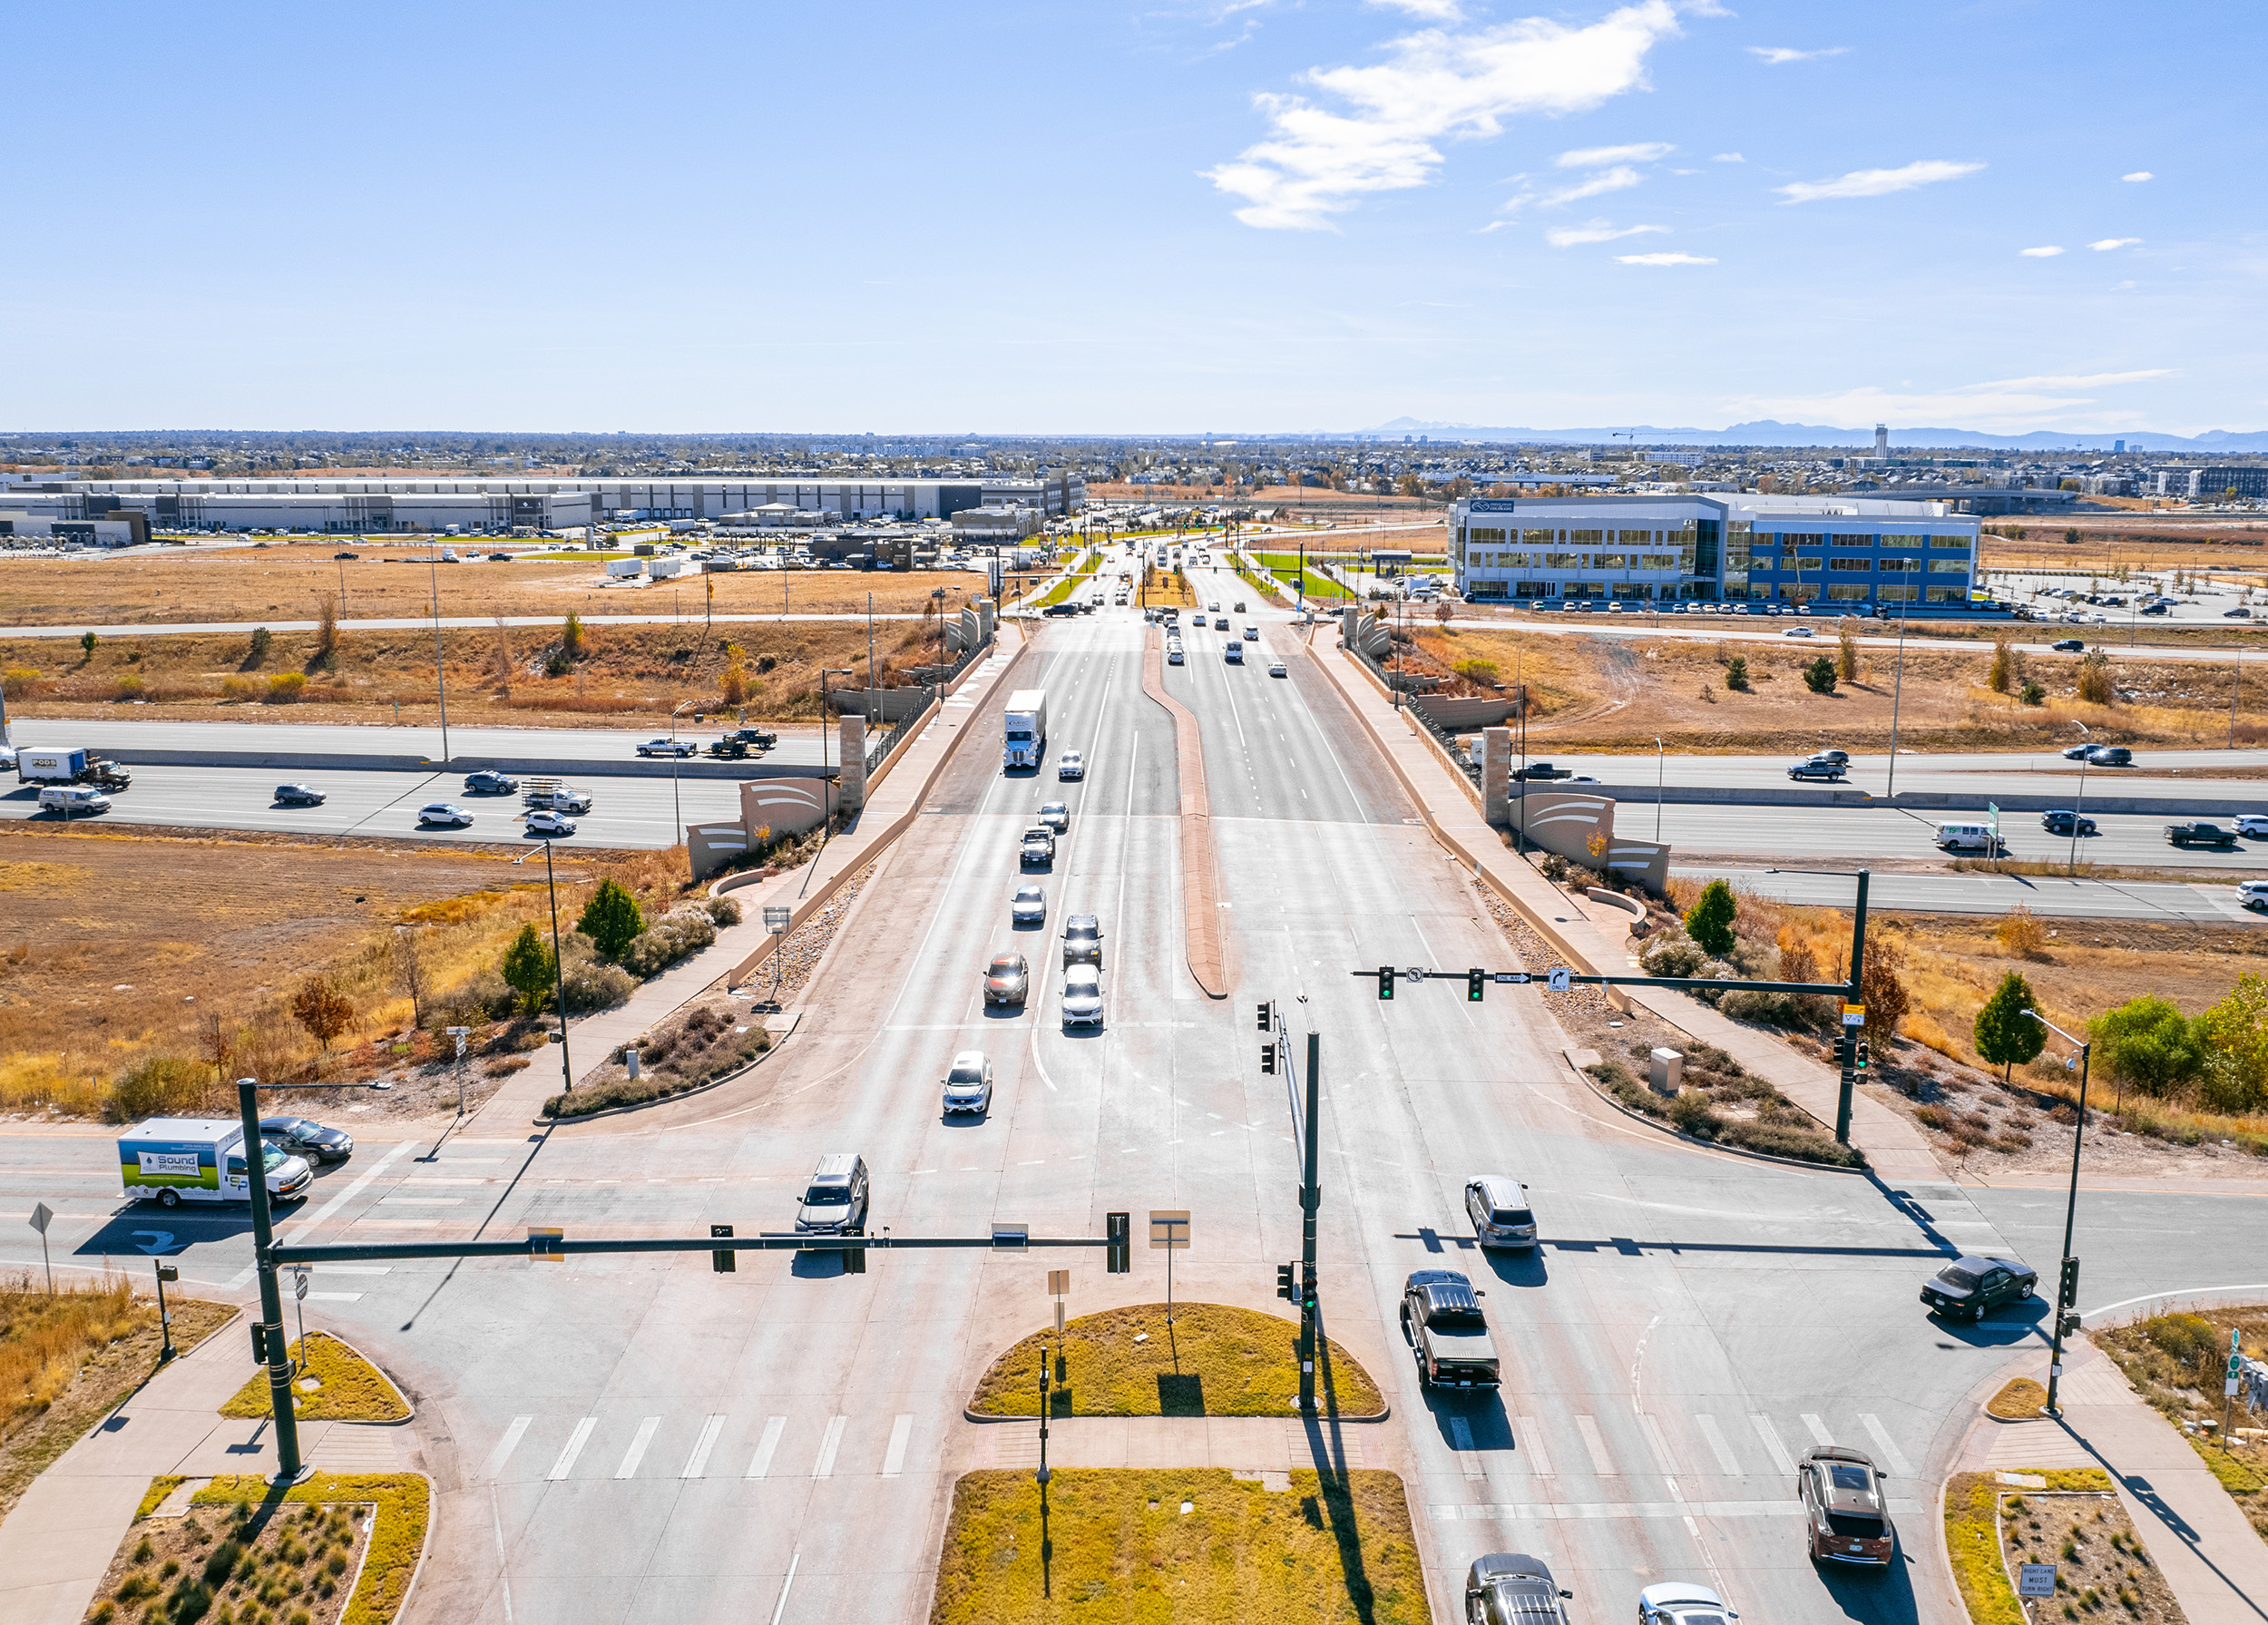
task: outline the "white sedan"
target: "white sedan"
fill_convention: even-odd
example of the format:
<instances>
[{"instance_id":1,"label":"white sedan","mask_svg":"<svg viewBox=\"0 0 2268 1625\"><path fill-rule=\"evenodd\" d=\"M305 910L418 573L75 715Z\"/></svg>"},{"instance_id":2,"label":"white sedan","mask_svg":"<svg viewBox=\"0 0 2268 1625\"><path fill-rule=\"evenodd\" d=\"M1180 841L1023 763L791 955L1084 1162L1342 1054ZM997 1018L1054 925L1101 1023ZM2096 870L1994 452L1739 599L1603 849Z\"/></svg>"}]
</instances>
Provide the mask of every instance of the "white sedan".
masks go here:
<instances>
[{"instance_id":1,"label":"white sedan","mask_svg":"<svg viewBox=\"0 0 2268 1625\"><path fill-rule=\"evenodd\" d=\"M1797 626L1785 630L1784 636L1791 638L1809 638L1814 635L1813 629L1808 626Z\"/></svg>"},{"instance_id":2,"label":"white sedan","mask_svg":"<svg viewBox=\"0 0 2268 1625\"><path fill-rule=\"evenodd\" d=\"M1076 750L1068 750L1060 754L1058 763L1058 777L1060 781L1083 780L1085 769L1082 752Z\"/></svg>"},{"instance_id":3,"label":"white sedan","mask_svg":"<svg viewBox=\"0 0 2268 1625\"><path fill-rule=\"evenodd\" d=\"M474 815L467 809L444 801L425 806L418 812L418 823L420 827L470 827L474 821Z\"/></svg>"}]
</instances>

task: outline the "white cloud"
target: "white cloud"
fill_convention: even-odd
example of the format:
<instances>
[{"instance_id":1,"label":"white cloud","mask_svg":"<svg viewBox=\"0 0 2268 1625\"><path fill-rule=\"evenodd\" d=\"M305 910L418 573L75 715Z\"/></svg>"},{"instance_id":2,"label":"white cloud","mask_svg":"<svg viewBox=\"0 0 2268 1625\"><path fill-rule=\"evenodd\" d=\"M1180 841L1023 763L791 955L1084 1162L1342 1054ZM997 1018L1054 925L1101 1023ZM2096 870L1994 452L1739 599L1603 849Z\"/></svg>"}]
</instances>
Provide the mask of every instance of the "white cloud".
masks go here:
<instances>
[{"instance_id":1,"label":"white cloud","mask_svg":"<svg viewBox=\"0 0 2268 1625\"><path fill-rule=\"evenodd\" d=\"M1435 26L1393 40L1377 64L1316 69L1305 82L1344 107L1323 106L1298 93L1261 93L1254 101L1270 122L1268 137L1204 173L1218 190L1246 201L1236 218L1259 229L1325 229L1364 195L1427 185L1442 160L1438 142L1495 137L1511 116L1583 112L1646 83L1646 55L1656 43L1680 32L1670 0L1638 0L1587 26L1570 27L1542 17L1457 32Z\"/></svg>"},{"instance_id":2,"label":"white cloud","mask_svg":"<svg viewBox=\"0 0 2268 1625\"><path fill-rule=\"evenodd\" d=\"M2139 243L2142 240L2136 238L2106 238L2086 245L2091 250L2097 251L2107 251Z\"/></svg>"},{"instance_id":3,"label":"white cloud","mask_svg":"<svg viewBox=\"0 0 2268 1625\"><path fill-rule=\"evenodd\" d=\"M2062 255L2066 250L2060 246L2053 245L2036 246L2019 250L2020 257L2039 258L2051 258Z\"/></svg>"},{"instance_id":4,"label":"white cloud","mask_svg":"<svg viewBox=\"0 0 2268 1625\"><path fill-rule=\"evenodd\" d=\"M1668 228L1660 225L1642 224L1618 229L1605 220L1594 220L1580 227L1556 228L1546 231L1546 240L1555 249L1608 241L1634 235L1667 232Z\"/></svg>"},{"instance_id":5,"label":"white cloud","mask_svg":"<svg viewBox=\"0 0 2268 1625\"><path fill-rule=\"evenodd\" d=\"M1862 170L1821 182L1795 182L1776 189L1790 204L1829 199L1872 197L1911 190L1925 184L1964 177L1986 168L1982 162L1960 162L1946 161L1919 161L1896 169Z\"/></svg>"},{"instance_id":6,"label":"white cloud","mask_svg":"<svg viewBox=\"0 0 2268 1625\"><path fill-rule=\"evenodd\" d=\"M1652 266L1713 265L1718 262L1715 258L1693 256L1680 252L1657 252L1644 254L1616 256L1618 262L1621 264Z\"/></svg>"},{"instance_id":7,"label":"white cloud","mask_svg":"<svg viewBox=\"0 0 2268 1625\"><path fill-rule=\"evenodd\" d=\"M1714 155L1713 162L1742 163L1746 162L1744 155L1738 152L1725 152Z\"/></svg>"},{"instance_id":8,"label":"white cloud","mask_svg":"<svg viewBox=\"0 0 2268 1625\"><path fill-rule=\"evenodd\" d=\"M2172 369L2155 368L2115 373L2047 376L1986 381L1933 392L1900 393L1867 387L1816 396L1735 397L1725 406L1735 417L1768 416L1794 422L1859 426L1881 422L1965 427L1989 432L2015 431L2048 426L2048 420L2109 424L2136 415L2104 409L2089 390L2171 376Z\"/></svg>"},{"instance_id":9,"label":"white cloud","mask_svg":"<svg viewBox=\"0 0 2268 1625\"><path fill-rule=\"evenodd\" d=\"M1456 22L1463 20L1459 0L1365 0L1367 4L1398 10L1424 20L1441 22Z\"/></svg>"},{"instance_id":10,"label":"white cloud","mask_svg":"<svg viewBox=\"0 0 2268 1625\"><path fill-rule=\"evenodd\" d=\"M1841 46L1806 50L1780 47L1765 47L1751 46L1746 50L1769 65L1779 65L1841 55L1847 53L1848 47Z\"/></svg>"},{"instance_id":11,"label":"white cloud","mask_svg":"<svg viewBox=\"0 0 2268 1625\"><path fill-rule=\"evenodd\" d=\"M1673 144L1665 142L1647 142L1573 150L1560 153L1555 162L1559 168L1597 169L1611 165L1652 162L1666 156L1675 150Z\"/></svg>"},{"instance_id":12,"label":"white cloud","mask_svg":"<svg viewBox=\"0 0 2268 1625\"><path fill-rule=\"evenodd\" d=\"M2122 181L2131 183L2146 182L2155 179L2153 172L2146 171L2138 171L2123 175Z\"/></svg>"},{"instance_id":13,"label":"white cloud","mask_svg":"<svg viewBox=\"0 0 2268 1625\"><path fill-rule=\"evenodd\" d=\"M1620 165L1590 176L1579 182L1547 195L1542 201L1548 204L1560 204L1640 185L1643 178L1636 170L1625 165Z\"/></svg>"}]
</instances>

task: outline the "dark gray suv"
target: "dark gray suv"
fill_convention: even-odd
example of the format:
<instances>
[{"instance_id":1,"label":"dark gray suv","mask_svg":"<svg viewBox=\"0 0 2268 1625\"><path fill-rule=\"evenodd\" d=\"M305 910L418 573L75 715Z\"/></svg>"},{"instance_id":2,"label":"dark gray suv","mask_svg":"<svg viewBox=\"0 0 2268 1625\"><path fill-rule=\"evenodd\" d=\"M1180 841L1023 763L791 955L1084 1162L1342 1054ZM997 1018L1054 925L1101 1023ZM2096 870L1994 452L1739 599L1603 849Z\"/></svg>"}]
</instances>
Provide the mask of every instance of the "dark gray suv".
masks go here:
<instances>
[{"instance_id":1,"label":"dark gray suv","mask_svg":"<svg viewBox=\"0 0 2268 1625\"><path fill-rule=\"evenodd\" d=\"M1102 964L1101 937L1098 917L1092 915L1074 915L1067 916L1063 929L1063 967L1067 969L1078 964L1090 964L1100 969Z\"/></svg>"},{"instance_id":2,"label":"dark gray suv","mask_svg":"<svg viewBox=\"0 0 2268 1625\"><path fill-rule=\"evenodd\" d=\"M1468 1625L1567 1625L1567 1615L1560 1603L1573 1593L1557 1587L1548 1565L1540 1558L1516 1552L1483 1554L1471 1565L1465 1590L1465 1619Z\"/></svg>"}]
</instances>

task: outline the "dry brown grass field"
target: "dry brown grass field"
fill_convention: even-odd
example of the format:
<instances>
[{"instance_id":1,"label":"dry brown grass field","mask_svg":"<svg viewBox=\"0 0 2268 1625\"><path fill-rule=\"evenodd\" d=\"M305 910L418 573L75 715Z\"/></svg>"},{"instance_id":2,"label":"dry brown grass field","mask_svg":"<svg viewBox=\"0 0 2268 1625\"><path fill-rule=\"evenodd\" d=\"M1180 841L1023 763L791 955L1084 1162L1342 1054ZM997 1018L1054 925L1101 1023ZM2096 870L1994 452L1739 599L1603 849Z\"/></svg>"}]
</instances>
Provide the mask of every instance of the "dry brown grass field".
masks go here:
<instances>
[{"instance_id":1,"label":"dry brown grass field","mask_svg":"<svg viewBox=\"0 0 2268 1625\"><path fill-rule=\"evenodd\" d=\"M331 541L183 551L177 555L10 560L0 583L0 625L112 624L318 619L325 594L341 601L344 619L419 617L431 612L436 582L441 615L679 614L697 624L707 603L706 583L714 582L716 613L865 614L871 591L876 613L917 613L935 588L945 588L949 612L985 592L984 577L968 573L745 572L689 576L641 589L607 583L599 556L502 563L426 565L425 546L370 545L344 536ZM333 560L341 550L360 554L351 563Z\"/></svg>"}]
</instances>

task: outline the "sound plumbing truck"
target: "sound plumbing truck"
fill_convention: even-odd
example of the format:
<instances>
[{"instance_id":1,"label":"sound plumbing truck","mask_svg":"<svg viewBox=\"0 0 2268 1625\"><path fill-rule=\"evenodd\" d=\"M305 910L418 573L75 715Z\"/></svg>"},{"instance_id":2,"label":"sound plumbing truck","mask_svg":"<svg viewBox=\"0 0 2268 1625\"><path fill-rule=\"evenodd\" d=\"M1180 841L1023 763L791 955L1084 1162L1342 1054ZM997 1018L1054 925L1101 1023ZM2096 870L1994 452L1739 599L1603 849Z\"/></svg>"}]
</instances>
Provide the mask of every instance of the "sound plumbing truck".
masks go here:
<instances>
[{"instance_id":1,"label":"sound plumbing truck","mask_svg":"<svg viewBox=\"0 0 2268 1625\"><path fill-rule=\"evenodd\" d=\"M1046 696L1043 690L1021 690L1012 692L1005 704L1003 769L1037 768L1042 765L1046 745Z\"/></svg>"},{"instance_id":2,"label":"sound plumbing truck","mask_svg":"<svg viewBox=\"0 0 2268 1625\"><path fill-rule=\"evenodd\" d=\"M229 1119L158 1118L123 1133L117 1143L122 1179L127 1196L172 1208L185 1200L202 1203L250 1201L241 1122ZM262 1140L261 1149L270 1199L288 1201L302 1198L312 1186L313 1172L305 1160Z\"/></svg>"}]
</instances>

